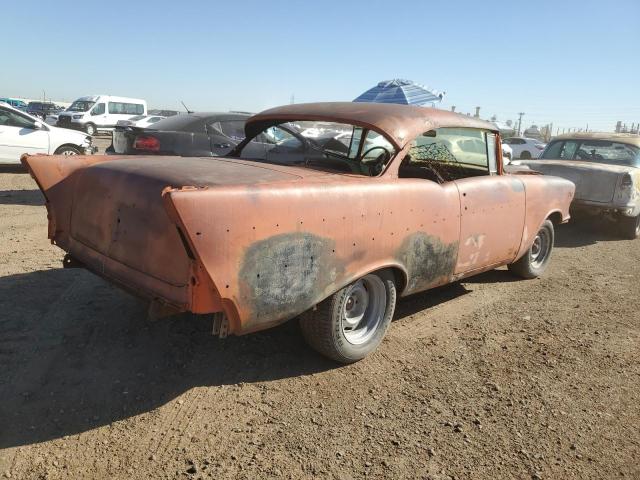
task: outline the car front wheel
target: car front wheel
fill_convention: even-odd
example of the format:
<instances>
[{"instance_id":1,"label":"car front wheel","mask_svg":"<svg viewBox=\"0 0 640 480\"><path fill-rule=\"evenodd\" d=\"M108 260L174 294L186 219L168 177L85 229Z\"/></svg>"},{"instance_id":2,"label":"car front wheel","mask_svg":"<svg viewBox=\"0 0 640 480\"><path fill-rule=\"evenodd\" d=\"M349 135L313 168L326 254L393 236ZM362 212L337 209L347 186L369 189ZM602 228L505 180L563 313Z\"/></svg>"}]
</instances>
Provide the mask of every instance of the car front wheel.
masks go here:
<instances>
[{"instance_id":1,"label":"car front wheel","mask_svg":"<svg viewBox=\"0 0 640 480\"><path fill-rule=\"evenodd\" d=\"M54 154L59 155L80 155L83 153L78 148L73 146L67 145L58 148L54 153Z\"/></svg>"},{"instance_id":2,"label":"car front wheel","mask_svg":"<svg viewBox=\"0 0 640 480\"><path fill-rule=\"evenodd\" d=\"M513 263L508 265L509 270L516 275L526 279L532 279L541 276L548 264L554 244L554 230L553 223L549 220L545 220L535 237L530 248L520 259Z\"/></svg>"},{"instance_id":3,"label":"car front wheel","mask_svg":"<svg viewBox=\"0 0 640 480\"><path fill-rule=\"evenodd\" d=\"M324 356L342 363L352 363L362 359L377 348L386 333L394 313L397 297L393 273L386 271L368 274L343 288L319 304L315 310L310 310L301 316L300 323L303 336L309 345Z\"/></svg>"},{"instance_id":4,"label":"car front wheel","mask_svg":"<svg viewBox=\"0 0 640 480\"><path fill-rule=\"evenodd\" d=\"M640 215L633 217L620 216L619 222L621 233L626 239L635 239L640 237Z\"/></svg>"}]
</instances>

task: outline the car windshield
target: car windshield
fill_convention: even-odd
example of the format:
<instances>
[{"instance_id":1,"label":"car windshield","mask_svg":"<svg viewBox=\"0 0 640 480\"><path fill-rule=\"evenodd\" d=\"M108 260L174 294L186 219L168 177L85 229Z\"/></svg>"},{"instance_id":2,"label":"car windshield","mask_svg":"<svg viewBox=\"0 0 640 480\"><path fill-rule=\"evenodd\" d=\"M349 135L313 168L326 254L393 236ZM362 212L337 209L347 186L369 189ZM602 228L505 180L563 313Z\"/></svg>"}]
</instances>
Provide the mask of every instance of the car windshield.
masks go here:
<instances>
[{"instance_id":1,"label":"car windshield","mask_svg":"<svg viewBox=\"0 0 640 480\"><path fill-rule=\"evenodd\" d=\"M85 112L89 110L95 103L96 102L88 101L82 101L78 100L73 102L71 106L67 109L68 111L77 112Z\"/></svg>"},{"instance_id":2,"label":"car windshield","mask_svg":"<svg viewBox=\"0 0 640 480\"><path fill-rule=\"evenodd\" d=\"M266 128L250 141L245 141L238 152L231 153L243 159L257 160L275 164L305 167L318 170L369 176L377 176L383 171L396 152L392 144L379 133L348 124L329 122L292 121Z\"/></svg>"},{"instance_id":3,"label":"car windshield","mask_svg":"<svg viewBox=\"0 0 640 480\"><path fill-rule=\"evenodd\" d=\"M560 140L551 142L539 158L546 159L575 160L616 165L640 167L640 150L637 146L613 141L603 140L588 140L573 139L569 140Z\"/></svg>"}]
</instances>

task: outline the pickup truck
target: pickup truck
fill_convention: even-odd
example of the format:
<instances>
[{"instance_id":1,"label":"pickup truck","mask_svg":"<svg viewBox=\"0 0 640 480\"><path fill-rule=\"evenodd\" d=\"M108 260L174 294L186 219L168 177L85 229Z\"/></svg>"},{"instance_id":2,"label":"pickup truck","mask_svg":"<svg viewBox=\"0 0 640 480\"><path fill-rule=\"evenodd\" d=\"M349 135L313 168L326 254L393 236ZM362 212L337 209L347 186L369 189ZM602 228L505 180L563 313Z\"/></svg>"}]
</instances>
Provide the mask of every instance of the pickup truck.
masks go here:
<instances>
[{"instance_id":1,"label":"pickup truck","mask_svg":"<svg viewBox=\"0 0 640 480\"><path fill-rule=\"evenodd\" d=\"M65 266L81 266L149 300L153 316L183 312L212 315L215 330L222 336L255 332L298 317L304 337L313 348L336 361L347 363L362 359L379 345L392 319L397 299L505 265L517 276L530 279L542 274L551 258L555 224L567 222L575 185L564 179L528 173L507 174L503 171L500 135L493 124L442 110L390 104L320 103L289 105L268 110L249 118L245 126L246 138L224 157L186 158L159 156L80 156L63 160L44 156L24 156L22 160L46 197L50 239L66 252ZM307 121L327 130L315 139L297 133ZM268 146L261 150L245 149L256 137Z\"/></svg>"}]
</instances>

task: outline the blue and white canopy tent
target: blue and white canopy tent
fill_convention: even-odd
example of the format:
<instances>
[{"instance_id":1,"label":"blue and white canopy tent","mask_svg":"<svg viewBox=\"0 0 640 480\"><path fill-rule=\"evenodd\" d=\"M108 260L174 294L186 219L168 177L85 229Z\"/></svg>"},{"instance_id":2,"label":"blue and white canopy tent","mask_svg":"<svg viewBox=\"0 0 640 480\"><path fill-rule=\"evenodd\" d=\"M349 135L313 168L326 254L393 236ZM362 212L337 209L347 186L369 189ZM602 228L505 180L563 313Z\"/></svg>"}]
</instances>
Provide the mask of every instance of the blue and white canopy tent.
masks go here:
<instances>
[{"instance_id":1,"label":"blue and white canopy tent","mask_svg":"<svg viewBox=\"0 0 640 480\"><path fill-rule=\"evenodd\" d=\"M444 96L445 92L436 91L415 83L409 80L397 79L379 82L375 87L368 90L352 101L357 102L382 103L389 103L411 105L435 104L437 102L441 102Z\"/></svg>"}]
</instances>

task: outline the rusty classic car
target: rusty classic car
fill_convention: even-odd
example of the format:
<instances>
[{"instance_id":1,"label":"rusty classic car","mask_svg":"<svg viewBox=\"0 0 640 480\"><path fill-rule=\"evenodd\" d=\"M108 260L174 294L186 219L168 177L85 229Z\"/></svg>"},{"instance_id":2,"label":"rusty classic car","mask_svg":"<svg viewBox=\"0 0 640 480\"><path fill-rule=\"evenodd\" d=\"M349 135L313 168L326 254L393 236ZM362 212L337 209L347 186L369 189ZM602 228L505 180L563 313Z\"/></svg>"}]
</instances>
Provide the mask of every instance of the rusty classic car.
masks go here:
<instances>
[{"instance_id":1,"label":"rusty classic car","mask_svg":"<svg viewBox=\"0 0 640 480\"><path fill-rule=\"evenodd\" d=\"M640 238L640 136L635 134L587 132L575 132L554 137L537 160L516 161L515 164L521 164L541 173L566 178L576 185L575 197L571 206L572 210L589 215L607 216L617 222L622 236L629 239Z\"/></svg>"},{"instance_id":2,"label":"rusty classic car","mask_svg":"<svg viewBox=\"0 0 640 480\"><path fill-rule=\"evenodd\" d=\"M222 336L255 332L299 316L303 334L313 348L338 362L357 362L379 345L391 321L397 298L419 292L504 265L523 278L538 277L548 264L554 241L554 224L567 222L575 186L567 180L535 174L504 174L499 133L491 123L441 110L388 104L321 103L291 105L268 110L251 117L245 125L246 139L224 158L81 156L76 157L24 156L22 160L45 195L51 241L66 251L65 266L82 266L150 301L150 311L158 316L178 312L212 315L215 331ZM265 149L244 149L257 136ZM299 133L311 124L315 125L314 139Z\"/></svg>"}]
</instances>

